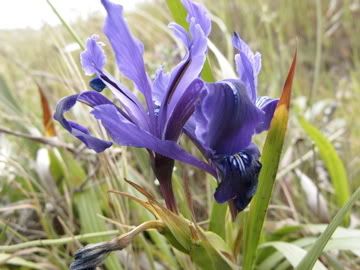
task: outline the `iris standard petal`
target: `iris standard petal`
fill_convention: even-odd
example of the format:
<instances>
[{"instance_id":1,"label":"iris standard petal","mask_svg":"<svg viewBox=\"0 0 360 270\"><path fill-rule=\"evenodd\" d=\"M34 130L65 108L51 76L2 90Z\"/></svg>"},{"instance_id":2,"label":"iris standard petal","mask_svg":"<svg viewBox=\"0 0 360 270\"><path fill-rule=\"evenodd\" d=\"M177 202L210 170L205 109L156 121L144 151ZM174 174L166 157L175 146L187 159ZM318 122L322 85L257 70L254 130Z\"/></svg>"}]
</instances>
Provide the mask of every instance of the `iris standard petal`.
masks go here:
<instances>
[{"instance_id":1,"label":"iris standard petal","mask_svg":"<svg viewBox=\"0 0 360 270\"><path fill-rule=\"evenodd\" d=\"M237 210L240 211L246 207L255 193L258 181L258 175L262 166L258 160L259 154L257 147L252 144L250 147L240 152L233 155L226 155L214 157L212 161L216 168L217 168L218 178L220 182L215 192L214 196L217 202L222 203L226 202L230 200L234 200Z\"/></svg>"},{"instance_id":2,"label":"iris standard petal","mask_svg":"<svg viewBox=\"0 0 360 270\"><path fill-rule=\"evenodd\" d=\"M179 147L174 141L162 140L143 130L126 119L119 113L113 105L107 105L96 106L92 112L92 113L102 124L107 131L109 135L113 140L115 142L120 145L137 147L146 148L164 156L187 163L215 175L215 171L211 166L191 155Z\"/></svg>"},{"instance_id":3,"label":"iris standard petal","mask_svg":"<svg viewBox=\"0 0 360 270\"><path fill-rule=\"evenodd\" d=\"M189 118L192 114L204 88L204 84L202 80L196 78L189 86L184 93L175 107L166 124L164 138L168 140L172 140L177 141L182 131L183 127Z\"/></svg>"},{"instance_id":4,"label":"iris standard petal","mask_svg":"<svg viewBox=\"0 0 360 270\"><path fill-rule=\"evenodd\" d=\"M80 59L82 67L85 72L86 75L91 75L96 74L104 68L106 61L106 59L105 54L103 49L98 43L98 35L94 35L87 39L86 45L86 49L80 54Z\"/></svg>"},{"instance_id":5,"label":"iris standard petal","mask_svg":"<svg viewBox=\"0 0 360 270\"><path fill-rule=\"evenodd\" d=\"M188 40L189 44L184 44L188 46L188 51L180 63L171 71L169 83L161 106L159 115L160 133L163 133L164 129L164 125L182 96L190 84L199 76L206 58L207 44L207 39L199 24L192 23L190 26L191 39ZM177 26L177 29L181 29L181 26Z\"/></svg>"},{"instance_id":6,"label":"iris standard petal","mask_svg":"<svg viewBox=\"0 0 360 270\"><path fill-rule=\"evenodd\" d=\"M235 60L236 68L240 81L246 86L250 99L255 103L257 95L257 77L260 71L261 67L261 57L260 53L256 52L255 54L251 51L250 47L241 39L237 33L234 33L233 38L233 45L239 53L235 55Z\"/></svg>"},{"instance_id":7,"label":"iris standard petal","mask_svg":"<svg viewBox=\"0 0 360 270\"><path fill-rule=\"evenodd\" d=\"M138 89L144 94L148 108L150 116L153 116L153 105L150 81L146 72L143 57L143 46L141 42L133 37L123 16L123 8L121 5L115 4L107 0L101 0L102 3L107 13L104 28L104 32L110 42L115 54L116 62L120 70L125 76L133 81Z\"/></svg>"},{"instance_id":8,"label":"iris standard petal","mask_svg":"<svg viewBox=\"0 0 360 270\"><path fill-rule=\"evenodd\" d=\"M255 129L262 121L264 113L253 104L250 100L243 85L239 82L222 81L220 82L207 84L206 95L200 105L196 109L196 111L192 117L196 125L194 136L203 147L205 149L210 149L218 154L224 154L231 155L245 149L250 144L252 136L255 132Z\"/></svg>"},{"instance_id":9,"label":"iris standard petal","mask_svg":"<svg viewBox=\"0 0 360 270\"><path fill-rule=\"evenodd\" d=\"M67 130L74 136L80 140L89 148L94 150L99 153L103 151L112 145L112 143L108 141L102 140L91 135L88 129L72 121L67 120L64 116L64 113L70 110L76 103L79 100L88 105L93 107L102 104L107 104L112 103L100 94L95 91L89 91L83 93L79 96L78 94L69 96L62 99L58 102L54 115L54 119L56 120Z\"/></svg>"},{"instance_id":10,"label":"iris standard petal","mask_svg":"<svg viewBox=\"0 0 360 270\"><path fill-rule=\"evenodd\" d=\"M163 67L160 67L156 72L155 77L153 81L153 98L155 105L160 106L163 98L165 94L167 86L168 86L170 75L163 70Z\"/></svg>"},{"instance_id":11,"label":"iris standard petal","mask_svg":"<svg viewBox=\"0 0 360 270\"><path fill-rule=\"evenodd\" d=\"M187 18L188 23L190 24L193 19L197 25L198 23L207 37L210 33L211 29L211 20L209 14L207 10L202 4L189 0L182 0L182 2L188 13Z\"/></svg>"},{"instance_id":12,"label":"iris standard petal","mask_svg":"<svg viewBox=\"0 0 360 270\"><path fill-rule=\"evenodd\" d=\"M264 112L264 115L262 123L261 123L256 127L256 131L257 133L261 133L261 132L269 129L271 121L273 117L274 112L278 103L279 99L275 99L265 96L263 96L256 99L256 106Z\"/></svg>"}]
</instances>

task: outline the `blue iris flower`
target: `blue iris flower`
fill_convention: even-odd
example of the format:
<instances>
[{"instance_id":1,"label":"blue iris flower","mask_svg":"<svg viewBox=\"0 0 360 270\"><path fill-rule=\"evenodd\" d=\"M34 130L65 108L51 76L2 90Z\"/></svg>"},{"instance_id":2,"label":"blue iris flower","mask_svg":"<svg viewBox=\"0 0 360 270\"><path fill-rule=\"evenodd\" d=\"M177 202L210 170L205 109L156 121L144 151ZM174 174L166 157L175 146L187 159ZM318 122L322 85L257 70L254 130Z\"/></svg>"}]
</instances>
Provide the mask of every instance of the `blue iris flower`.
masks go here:
<instances>
[{"instance_id":1,"label":"blue iris flower","mask_svg":"<svg viewBox=\"0 0 360 270\"><path fill-rule=\"evenodd\" d=\"M175 211L175 205L171 185L171 177L175 159L190 164L215 175L214 169L208 164L191 155L177 144L184 125L192 114L203 93L204 83L198 78L204 63L207 51L207 38L210 32L211 22L209 15L203 6L188 0L182 0L183 4L188 13L187 20L189 24L189 32L175 22L169 25L175 35L184 45L186 49L186 54L178 64L168 74L160 67L152 81L148 76L143 58L144 47L142 43L132 35L123 16L123 7L108 0L101 0L102 4L107 13L105 24L103 30L110 43L115 56L116 63L121 73L134 83L134 87L139 90L144 97L146 107L142 104L136 95L107 72L104 68L106 64L106 57L101 43L95 35L89 38L86 43L86 50L81 53L81 63L85 74L97 76L90 81L90 87L96 91L86 91L79 94L68 96L58 102L54 118L67 130L74 136L80 140L89 148L99 153L110 147L114 141L118 145L146 148L150 154L155 174L159 180L162 193L169 208ZM87 128L65 118L64 114L78 102L85 104L92 108L91 114L99 120L111 139L111 141L104 140L93 136ZM108 88L113 94L116 104L100 93L104 88Z\"/></svg>"},{"instance_id":2,"label":"blue iris flower","mask_svg":"<svg viewBox=\"0 0 360 270\"><path fill-rule=\"evenodd\" d=\"M238 78L225 80L206 84L206 95L197 106L194 113L185 126L185 132L200 150L209 162L217 172L218 186L214 195L218 203L230 202L236 213L246 208L254 194L256 190L261 165L259 161L260 153L256 145L252 143L253 135L268 129L278 100L267 97L257 97L257 78L261 68L261 56L258 52L254 54L246 43L235 33L233 37L233 45L236 51L235 60Z\"/></svg>"}]
</instances>

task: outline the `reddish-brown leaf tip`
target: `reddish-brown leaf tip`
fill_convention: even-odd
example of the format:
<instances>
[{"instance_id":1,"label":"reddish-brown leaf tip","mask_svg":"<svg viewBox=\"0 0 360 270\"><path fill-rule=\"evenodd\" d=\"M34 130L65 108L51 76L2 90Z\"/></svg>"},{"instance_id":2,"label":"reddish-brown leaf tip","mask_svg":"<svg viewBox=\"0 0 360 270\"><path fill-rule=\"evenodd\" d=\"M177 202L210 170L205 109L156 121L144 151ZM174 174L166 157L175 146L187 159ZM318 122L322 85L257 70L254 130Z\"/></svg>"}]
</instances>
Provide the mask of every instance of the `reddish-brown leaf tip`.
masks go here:
<instances>
[{"instance_id":1,"label":"reddish-brown leaf tip","mask_svg":"<svg viewBox=\"0 0 360 270\"><path fill-rule=\"evenodd\" d=\"M293 80L295 73L297 58L297 49L295 49L295 51L291 66L288 72L288 73L283 89L282 94L279 101L278 106L285 105L287 109L289 109L290 103L292 86Z\"/></svg>"}]
</instances>

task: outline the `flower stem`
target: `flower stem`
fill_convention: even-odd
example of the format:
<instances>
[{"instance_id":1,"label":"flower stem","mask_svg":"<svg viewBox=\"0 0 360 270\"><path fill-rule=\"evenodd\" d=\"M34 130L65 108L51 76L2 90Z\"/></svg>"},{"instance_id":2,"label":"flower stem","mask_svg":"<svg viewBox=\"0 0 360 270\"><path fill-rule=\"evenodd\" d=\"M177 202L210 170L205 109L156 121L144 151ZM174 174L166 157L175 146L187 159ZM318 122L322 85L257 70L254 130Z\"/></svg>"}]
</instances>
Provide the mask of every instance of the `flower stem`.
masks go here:
<instances>
[{"instance_id":1,"label":"flower stem","mask_svg":"<svg viewBox=\"0 0 360 270\"><path fill-rule=\"evenodd\" d=\"M154 162L153 167L155 175L157 178L159 182L160 186L160 190L165 201L166 206L167 208L175 213L178 213L174 194L172 184L172 175L174 164L174 160L163 156L162 155L156 154L154 160Z\"/></svg>"}]
</instances>

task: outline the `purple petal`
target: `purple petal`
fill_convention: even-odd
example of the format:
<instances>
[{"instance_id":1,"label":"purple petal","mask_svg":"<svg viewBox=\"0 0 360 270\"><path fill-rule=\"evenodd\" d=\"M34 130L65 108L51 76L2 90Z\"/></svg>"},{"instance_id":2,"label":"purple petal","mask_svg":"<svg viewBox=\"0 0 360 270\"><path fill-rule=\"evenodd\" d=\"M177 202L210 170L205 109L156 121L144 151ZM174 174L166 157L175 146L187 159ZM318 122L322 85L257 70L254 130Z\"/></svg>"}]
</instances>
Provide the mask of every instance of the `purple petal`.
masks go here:
<instances>
[{"instance_id":1,"label":"purple petal","mask_svg":"<svg viewBox=\"0 0 360 270\"><path fill-rule=\"evenodd\" d=\"M223 154L230 155L239 152L249 146L251 139L255 132L255 129L263 119L263 112L254 105L250 100L243 85L238 82L222 81L222 82L207 84L207 94L201 103L197 108L193 116L191 121L195 127L191 131L191 126L186 125L187 133L193 132L192 137L196 139L201 146L211 155L214 151L217 155Z\"/></svg>"},{"instance_id":2,"label":"purple petal","mask_svg":"<svg viewBox=\"0 0 360 270\"><path fill-rule=\"evenodd\" d=\"M161 132L164 130L164 125L176 106L182 96L191 83L199 76L206 58L207 46L207 39L199 24L191 24L190 27L191 39L189 39L190 44L184 44L188 46L188 50L185 56L182 60L171 72L168 88L160 109L159 118L162 125L160 128ZM177 25L177 29L181 29L181 27Z\"/></svg>"},{"instance_id":3,"label":"purple petal","mask_svg":"<svg viewBox=\"0 0 360 270\"><path fill-rule=\"evenodd\" d=\"M199 79L197 79L192 82L178 102L175 107L171 115L170 116L165 128L165 134L164 138L170 140L176 141L180 135L182 131L184 125L195 110L195 106L199 100L199 99L204 88L204 83Z\"/></svg>"},{"instance_id":4,"label":"purple petal","mask_svg":"<svg viewBox=\"0 0 360 270\"><path fill-rule=\"evenodd\" d=\"M167 73L163 71L163 67L160 67L156 72L155 77L153 83L153 97L155 104L160 105L165 94L167 86L168 86L169 80L170 75Z\"/></svg>"},{"instance_id":5,"label":"purple petal","mask_svg":"<svg viewBox=\"0 0 360 270\"><path fill-rule=\"evenodd\" d=\"M56 107L56 110L54 114L54 119L56 120L67 130L74 136L80 140L89 148L94 150L99 153L110 147L113 143L103 140L99 139L91 135L88 129L74 122L68 120L64 117L64 113L70 110L76 103L79 100L92 107L103 104L111 104L111 102L100 94L95 91L89 91L83 93L79 95L72 95L64 98L59 101Z\"/></svg>"},{"instance_id":6,"label":"purple petal","mask_svg":"<svg viewBox=\"0 0 360 270\"><path fill-rule=\"evenodd\" d=\"M89 74L96 73L99 79L111 90L114 95L119 101L124 108L129 117L132 121L140 126L145 129L149 129L148 118L145 111L143 107L134 94L104 70L105 58L104 52L96 36L91 36L87 41L86 45L86 49L81 55L81 62L84 70ZM98 82L96 86L100 85Z\"/></svg>"},{"instance_id":7,"label":"purple petal","mask_svg":"<svg viewBox=\"0 0 360 270\"><path fill-rule=\"evenodd\" d=\"M126 119L119 113L113 105L102 105L95 107L92 113L102 124L105 128L114 142L120 145L137 147L146 148L164 156L184 162L197 167L214 175L215 173L212 167L181 149L174 141L162 140L143 130Z\"/></svg>"},{"instance_id":8,"label":"purple petal","mask_svg":"<svg viewBox=\"0 0 360 270\"><path fill-rule=\"evenodd\" d=\"M259 156L259 152L256 146L250 145L249 149L246 149L234 155L229 155L217 157L211 161L217 167L218 177L220 182L215 192L214 196L217 202L222 203L226 202L230 200L235 200L235 205L239 211L243 210L248 204L255 193L257 186L259 173L261 168L261 164L258 160Z\"/></svg>"},{"instance_id":9,"label":"purple petal","mask_svg":"<svg viewBox=\"0 0 360 270\"><path fill-rule=\"evenodd\" d=\"M273 117L274 112L278 103L279 99L273 99L269 97L265 96L257 98L256 102L256 106L264 112L263 122L259 124L260 125L256 127L256 131L257 133L261 133L261 132L269 129L271 121Z\"/></svg>"},{"instance_id":10,"label":"purple petal","mask_svg":"<svg viewBox=\"0 0 360 270\"><path fill-rule=\"evenodd\" d=\"M138 89L144 94L150 115L153 116L153 103L151 95L151 84L145 69L143 58L143 45L138 40L133 37L123 16L123 8L121 5L115 4L107 0L101 0L104 7L106 9L107 15L104 27L104 32L110 42L115 54L116 62L120 70L125 76L133 81Z\"/></svg>"},{"instance_id":11,"label":"purple petal","mask_svg":"<svg viewBox=\"0 0 360 270\"><path fill-rule=\"evenodd\" d=\"M240 79L242 83L246 86L250 99L255 103L257 95L257 77L260 71L261 67L261 57L260 53L256 52L255 54L251 51L250 47L241 39L237 33L234 33L233 38L233 45L237 50L238 54L236 54L235 58L236 68Z\"/></svg>"},{"instance_id":12,"label":"purple petal","mask_svg":"<svg viewBox=\"0 0 360 270\"><path fill-rule=\"evenodd\" d=\"M98 36L94 35L87 39L86 46L86 50L84 51L80 54L80 58L82 67L84 70L86 75L91 75L96 74L104 68L106 61L106 57L103 48L99 45L98 40Z\"/></svg>"},{"instance_id":13,"label":"purple petal","mask_svg":"<svg viewBox=\"0 0 360 270\"><path fill-rule=\"evenodd\" d=\"M189 25L193 20L195 24L199 24L207 37L210 34L211 28L211 20L209 14L207 10L202 4L194 2L190 0L182 0L182 2L188 13L187 18Z\"/></svg>"}]
</instances>

